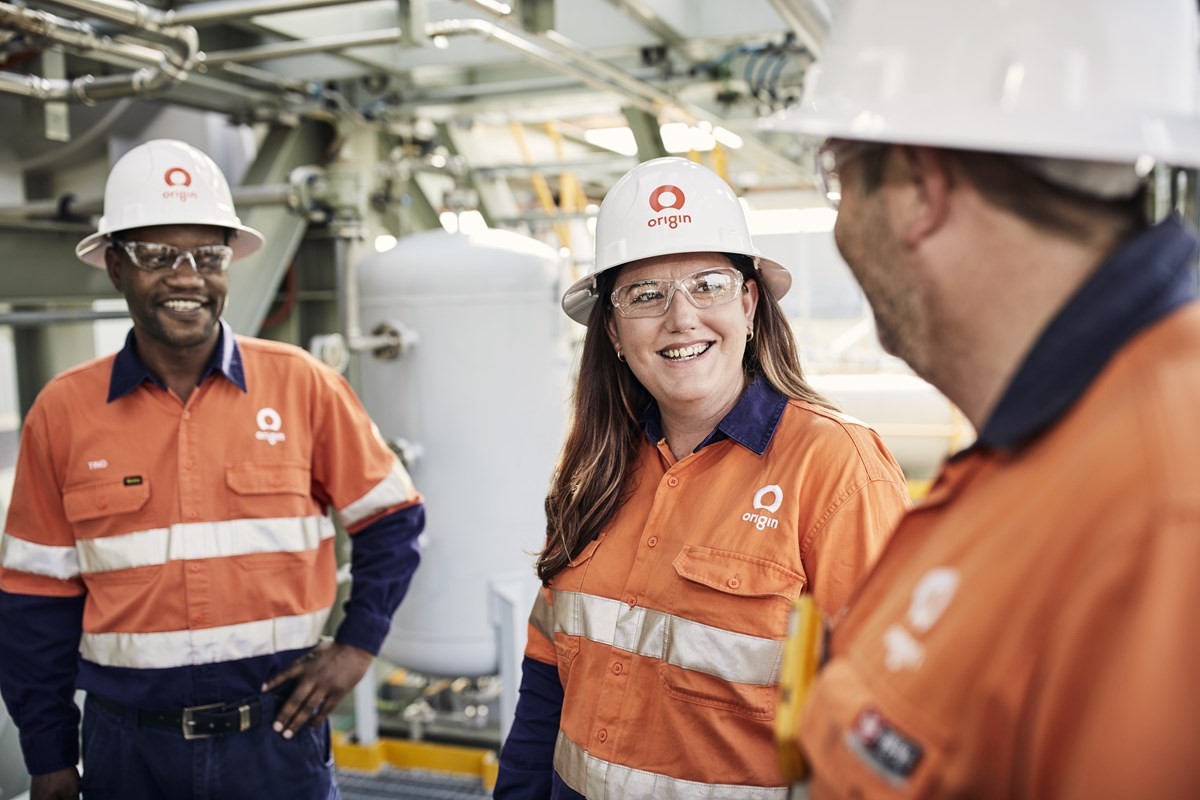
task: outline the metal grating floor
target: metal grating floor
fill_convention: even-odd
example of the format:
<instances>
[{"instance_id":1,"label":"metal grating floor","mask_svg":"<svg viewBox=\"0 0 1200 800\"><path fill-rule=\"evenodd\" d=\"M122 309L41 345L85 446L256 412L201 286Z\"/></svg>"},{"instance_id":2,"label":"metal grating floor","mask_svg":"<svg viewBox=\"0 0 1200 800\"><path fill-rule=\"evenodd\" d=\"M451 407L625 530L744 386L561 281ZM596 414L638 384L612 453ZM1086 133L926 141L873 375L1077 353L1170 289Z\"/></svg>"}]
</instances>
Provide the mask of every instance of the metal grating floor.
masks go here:
<instances>
[{"instance_id":1,"label":"metal grating floor","mask_svg":"<svg viewBox=\"0 0 1200 800\"><path fill-rule=\"evenodd\" d=\"M387 767L376 774L342 771L337 772L337 781L344 800L474 800L491 797L490 792L482 788L479 779L418 770L400 770Z\"/></svg>"}]
</instances>

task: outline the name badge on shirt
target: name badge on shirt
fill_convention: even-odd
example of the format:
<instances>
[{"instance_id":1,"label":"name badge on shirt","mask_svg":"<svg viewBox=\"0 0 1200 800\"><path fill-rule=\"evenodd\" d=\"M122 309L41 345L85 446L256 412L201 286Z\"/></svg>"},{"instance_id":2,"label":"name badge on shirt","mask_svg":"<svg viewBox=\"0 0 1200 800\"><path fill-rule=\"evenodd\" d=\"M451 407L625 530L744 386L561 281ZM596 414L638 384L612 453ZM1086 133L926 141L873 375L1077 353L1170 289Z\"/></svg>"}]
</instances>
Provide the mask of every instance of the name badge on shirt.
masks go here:
<instances>
[{"instance_id":1,"label":"name badge on shirt","mask_svg":"<svg viewBox=\"0 0 1200 800\"><path fill-rule=\"evenodd\" d=\"M874 708L865 708L856 718L851 729L846 732L846 743L850 750L861 758L880 775L894 785L899 786L904 784L916 768L922 757L921 746L895 729Z\"/></svg>"}]
</instances>

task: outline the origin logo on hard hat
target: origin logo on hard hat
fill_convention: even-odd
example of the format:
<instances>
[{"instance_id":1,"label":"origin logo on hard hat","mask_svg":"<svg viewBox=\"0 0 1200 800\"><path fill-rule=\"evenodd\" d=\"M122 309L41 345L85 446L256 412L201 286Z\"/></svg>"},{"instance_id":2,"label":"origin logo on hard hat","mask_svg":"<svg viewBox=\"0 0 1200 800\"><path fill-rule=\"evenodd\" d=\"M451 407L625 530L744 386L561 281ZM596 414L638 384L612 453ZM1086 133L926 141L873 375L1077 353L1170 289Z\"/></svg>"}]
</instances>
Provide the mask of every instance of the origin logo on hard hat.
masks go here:
<instances>
[{"instance_id":1,"label":"origin logo on hard hat","mask_svg":"<svg viewBox=\"0 0 1200 800\"><path fill-rule=\"evenodd\" d=\"M231 191L224 175L211 158L196 148L179 140L155 139L132 148L113 165L105 185L103 213L98 222L96 231L76 244L75 255L94 268L105 269L106 255L115 234L128 230L163 225L195 225L220 227L229 230L228 245L233 249L233 260L239 260L259 250L263 242L261 233L244 224L235 212Z\"/></svg>"},{"instance_id":2,"label":"origin logo on hard hat","mask_svg":"<svg viewBox=\"0 0 1200 800\"><path fill-rule=\"evenodd\" d=\"M169 188L163 191L163 199L177 199L182 202L198 199L198 193L187 189L192 183L191 174L185 169L177 165L166 170L164 174L164 180Z\"/></svg>"},{"instance_id":3,"label":"origin logo on hard hat","mask_svg":"<svg viewBox=\"0 0 1200 800\"><path fill-rule=\"evenodd\" d=\"M654 212L660 213L666 209L682 210L686 199L684 193L676 185L660 185L649 196L649 204ZM647 227L656 227L664 224L673 230L681 224L693 222L691 216L687 214L674 215L669 214L660 216L652 217L647 221ZM663 202L664 197L668 198L667 202Z\"/></svg>"}]
</instances>

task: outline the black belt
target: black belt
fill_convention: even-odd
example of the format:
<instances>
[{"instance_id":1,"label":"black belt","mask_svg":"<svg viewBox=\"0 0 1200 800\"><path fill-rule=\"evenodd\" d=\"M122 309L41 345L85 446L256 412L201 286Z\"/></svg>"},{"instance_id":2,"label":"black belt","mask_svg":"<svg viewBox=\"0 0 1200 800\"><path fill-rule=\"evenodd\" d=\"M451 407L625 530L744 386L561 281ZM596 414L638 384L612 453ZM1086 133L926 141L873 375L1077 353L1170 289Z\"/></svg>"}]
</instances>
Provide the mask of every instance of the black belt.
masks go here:
<instances>
[{"instance_id":1,"label":"black belt","mask_svg":"<svg viewBox=\"0 0 1200 800\"><path fill-rule=\"evenodd\" d=\"M283 705L295 684L289 683L276 689L269 695L263 694L232 702L196 706L170 711L136 710L137 722L142 726L174 731L187 740L208 738L245 731L267 722L270 711L266 702L268 696L274 696L275 706ZM113 700L90 693L88 697L102 707L122 715L135 710Z\"/></svg>"}]
</instances>

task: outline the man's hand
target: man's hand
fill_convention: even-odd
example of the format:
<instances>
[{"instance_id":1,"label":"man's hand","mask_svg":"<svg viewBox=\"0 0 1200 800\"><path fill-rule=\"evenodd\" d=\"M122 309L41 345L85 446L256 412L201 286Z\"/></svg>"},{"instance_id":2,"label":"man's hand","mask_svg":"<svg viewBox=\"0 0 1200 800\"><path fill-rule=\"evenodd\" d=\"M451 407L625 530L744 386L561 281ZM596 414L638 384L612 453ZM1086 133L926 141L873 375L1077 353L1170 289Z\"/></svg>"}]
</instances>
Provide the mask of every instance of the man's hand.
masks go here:
<instances>
[{"instance_id":1,"label":"man's hand","mask_svg":"<svg viewBox=\"0 0 1200 800\"><path fill-rule=\"evenodd\" d=\"M75 767L70 767L58 771L32 776L30 792L30 800L79 800L79 773Z\"/></svg>"},{"instance_id":2,"label":"man's hand","mask_svg":"<svg viewBox=\"0 0 1200 800\"><path fill-rule=\"evenodd\" d=\"M268 691L292 679L298 680L296 688L277 714L273 728L288 740L306 724L317 727L323 724L328 715L365 674L373 658L372 654L357 647L325 641L264 684L263 691Z\"/></svg>"}]
</instances>

